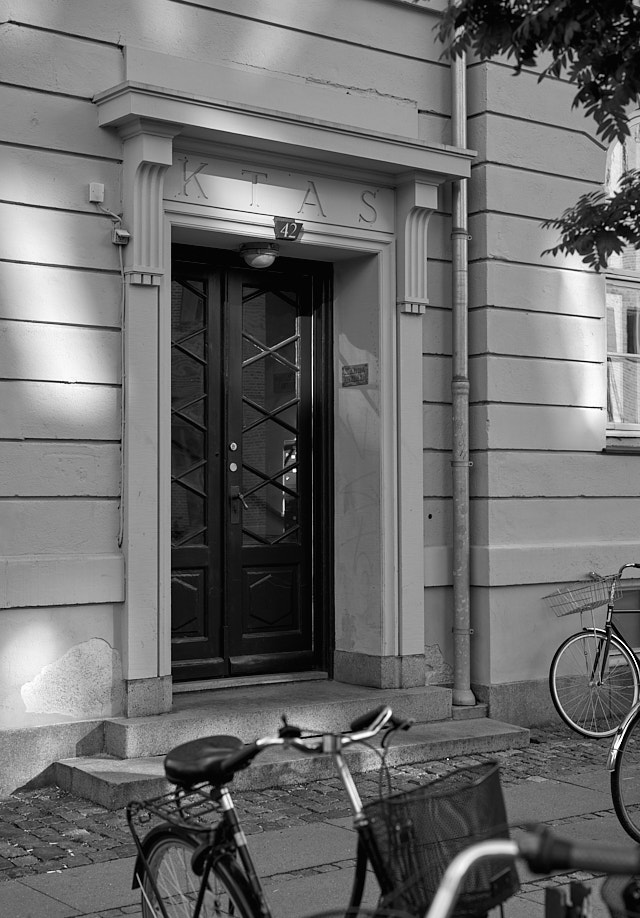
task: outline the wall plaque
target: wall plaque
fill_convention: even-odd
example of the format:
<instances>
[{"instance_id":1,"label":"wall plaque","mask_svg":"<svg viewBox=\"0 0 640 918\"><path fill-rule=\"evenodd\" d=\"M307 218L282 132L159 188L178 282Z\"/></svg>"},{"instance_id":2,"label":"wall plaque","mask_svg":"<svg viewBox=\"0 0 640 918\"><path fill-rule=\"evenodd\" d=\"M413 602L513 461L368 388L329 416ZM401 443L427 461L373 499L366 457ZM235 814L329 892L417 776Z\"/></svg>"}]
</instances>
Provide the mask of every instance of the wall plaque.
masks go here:
<instances>
[{"instance_id":1,"label":"wall plaque","mask_svg":"<svg viewBox=\"0 0 640 918\"><path fill-rule=\"evenodd\" d=\"M347 365L342 367L342 387L353 387L367 385L369 381L368 364L360 364L356 365Z\"/></svg>"}]
</instances>

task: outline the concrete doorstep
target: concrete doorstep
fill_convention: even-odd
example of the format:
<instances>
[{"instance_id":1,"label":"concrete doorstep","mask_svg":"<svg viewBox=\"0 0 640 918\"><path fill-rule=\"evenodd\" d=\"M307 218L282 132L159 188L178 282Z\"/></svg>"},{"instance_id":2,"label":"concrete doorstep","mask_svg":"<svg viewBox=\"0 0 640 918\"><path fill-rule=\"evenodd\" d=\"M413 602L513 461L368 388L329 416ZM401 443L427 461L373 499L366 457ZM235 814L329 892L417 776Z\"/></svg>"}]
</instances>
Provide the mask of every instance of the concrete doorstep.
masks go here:
<instances>
[{"instance_id":1,"label":"concrete doorstep","mask_svg":"<svg viewBox=\"0 0 640 918\"><path fill-rule=\"evenodd\" d=\"M157 796L170 790L172 786L165 780L163 766L164 755L123 759L111 756L90 756L63 760L55 763L54 782L63 789L112 810L124 807L130 800ZM529 730L481 717L463 720L448 720L416 725L409 732L395 736L385 761L391 766L424 762L467 754L492 752L528 746ZM330 756L307 756L299 752L270 749L264 752L245 770L236 775L233 783L236 790L254 790L277 786L290 786L333 776L335 772ZM377 770L380 766L380 752L376 747L356 746L345 753L350 767L355 774Z\"/></svg>"}]
</instances>

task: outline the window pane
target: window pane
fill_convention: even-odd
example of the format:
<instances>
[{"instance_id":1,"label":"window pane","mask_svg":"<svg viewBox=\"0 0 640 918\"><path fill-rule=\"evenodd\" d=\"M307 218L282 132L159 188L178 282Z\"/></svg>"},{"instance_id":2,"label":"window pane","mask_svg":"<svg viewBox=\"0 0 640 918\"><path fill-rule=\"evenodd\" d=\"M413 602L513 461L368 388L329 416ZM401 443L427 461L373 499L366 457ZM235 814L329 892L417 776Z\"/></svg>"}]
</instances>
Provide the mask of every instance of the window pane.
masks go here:
<instances>
[{"instance_id":1,"label":"window pane","mask_svg":"<svg viewBox=\"0 0 640 918\"><path fill-rule=\"evenodd\" d=\"M629 124L630 134L622 144L618 141L613 143L608 152L605 185L606 194L614 194L619 188L620 179L624 173L630 170L636 170L640 168L640 136L638 119L634 116ZM610 256L608 262L608 267L610 271L622 270L636 272L640 271L640 251L629 245L620 253L615 253Z\"/></svg>"},{"instance_id":2,"label":"window pane","mask_svg":"<svg viewBox=\"0 0 640 918\"><path fill-rule=\"evenodd\" d=\"M619 357L608 355L608 419L610 423L621 424L636 424L640 423L638 407L640 396L640 357Z\"/></svg>"},{"instance_id":3,"label":"window pane","mask_svg":"<svg viewBox=\"0 0 640 918\"><path fill-rule=\"evenodd\" d=\"M618 424L640 424L640 286L609 283L607 287L606 304L607 339L608 416L608 422Z\"/></svg>"}]
</instances>

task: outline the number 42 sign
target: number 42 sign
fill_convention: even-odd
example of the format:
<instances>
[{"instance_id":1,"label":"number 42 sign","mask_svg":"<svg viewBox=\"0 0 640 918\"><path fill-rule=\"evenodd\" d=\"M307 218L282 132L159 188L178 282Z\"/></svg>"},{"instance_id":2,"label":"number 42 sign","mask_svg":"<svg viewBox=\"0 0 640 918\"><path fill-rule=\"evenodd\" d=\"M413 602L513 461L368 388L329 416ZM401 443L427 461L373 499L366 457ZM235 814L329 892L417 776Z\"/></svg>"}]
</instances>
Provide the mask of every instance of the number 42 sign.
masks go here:
<instances>
[{"instance_id":1,"label":"number 42 sign","mask_svg":"<svg viewBox=\"0 0 640 918\"><path fill-rule=\"evenodd\" d=\"M289 218L279 217L274 217L275 238L292 241L298 240L303 230L303 223Z\"/></svg>"}]
</instances>

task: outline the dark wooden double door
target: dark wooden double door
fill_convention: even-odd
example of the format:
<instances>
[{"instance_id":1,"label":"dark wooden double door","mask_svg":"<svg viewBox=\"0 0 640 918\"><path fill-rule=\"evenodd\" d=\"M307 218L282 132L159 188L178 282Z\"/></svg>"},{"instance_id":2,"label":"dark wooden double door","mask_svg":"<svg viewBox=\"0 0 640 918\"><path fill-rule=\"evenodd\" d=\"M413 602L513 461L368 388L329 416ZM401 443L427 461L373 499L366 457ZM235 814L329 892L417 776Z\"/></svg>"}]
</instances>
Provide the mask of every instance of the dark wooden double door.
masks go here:
<instances>
[{"instance_id":1,"label":"dark wooden double door","mask_svg":"<svg viewBox=\"0 0 640 918\"><path fill-rule=\"evenodd\" d=\"M223 252L177 249L173 263L171 323L172 375L172 650L174 679L179 681L324 668L330 591L327 570L330 471L326 446L329 434L329 275L327 269L282 260L274 270L252 270L234 266Z\"/></svg>"}]
</instances>

